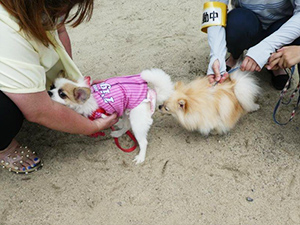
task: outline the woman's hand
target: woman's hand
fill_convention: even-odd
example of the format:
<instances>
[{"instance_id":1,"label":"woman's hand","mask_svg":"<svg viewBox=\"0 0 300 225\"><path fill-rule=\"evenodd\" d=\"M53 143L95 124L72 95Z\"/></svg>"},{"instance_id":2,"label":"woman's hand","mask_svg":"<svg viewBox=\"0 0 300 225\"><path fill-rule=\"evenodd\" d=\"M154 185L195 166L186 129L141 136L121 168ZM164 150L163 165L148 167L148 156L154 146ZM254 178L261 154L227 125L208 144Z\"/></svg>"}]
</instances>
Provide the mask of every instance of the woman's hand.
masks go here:
<instances>
[{"instance_id":1,"label":"woman's hand","mask_svg":"<svg viewBox=\"0 0 300 225\"><path fill-rule=\"evenodd\" d=\"M220 73L220 65L219 60L215 60L212 66L212 68L214 72L214 74L209 74L208 77L209 83L217 82L221 83L225 81L228 77L228 72L225 72L222 76Z\"/></svg>"},{"instance_id":2,"label":"woman's hand","mask_svg":"<svg viewBox=\"0 0 300 225\"><path fill-rule=\"evenodd\" d=\"M254 71L259 71L257 72L261 71L261 69L256 62L256 61L251 58L247 56L246 56L241 65L240 69L243 71L249 71L253 72Z\"/></svg>"},{"instance_id":3,"label":"woman's hand","mask_svg":"<svg viewBox=\"0 0 300 225\"><path fill-rule=\"evenodd\" d=\"M280 49L276 52L271 55L268 61L268 64L266 68L270 70L277 70L280 68L290 68L295 65L299 63L300 63L300 46L286 46Z\"/></svg>"},{"instance_id":4,"label":"woman's hand","mask_svg":"<svg viewBox=\"0 0 300 225\"><path fill-rule=\"evenodd\" d=\"M117 121L118 123L118 118L116 113L113 114L108 116L107 116L104 118L102 118L94 120L94 121L98 127L99 131L109 128L115 124Z\"/></svg>"}]
</instances>

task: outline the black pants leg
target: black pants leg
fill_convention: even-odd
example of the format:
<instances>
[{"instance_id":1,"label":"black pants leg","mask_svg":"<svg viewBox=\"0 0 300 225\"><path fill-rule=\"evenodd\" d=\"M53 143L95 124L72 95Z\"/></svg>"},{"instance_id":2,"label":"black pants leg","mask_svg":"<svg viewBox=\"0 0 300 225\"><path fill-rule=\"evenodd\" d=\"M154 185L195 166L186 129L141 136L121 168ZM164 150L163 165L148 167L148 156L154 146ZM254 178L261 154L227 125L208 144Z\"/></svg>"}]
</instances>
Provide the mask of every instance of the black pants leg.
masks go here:
<instances>
[{"instance_id":1,"label":"black pants leg","mask_svg":"<svg viewBox=\"0 0 300 225\"><path fill-rule=\"evenodd\" d=\"M228 19L226 29L226 37L228 52L230 52L234 59L238 59L245 49L248 49L259 42L263 37L263 31L261 23L257 17L255 13L248 9L242 8L235 8L228 13Z\"/></svg>"},{"instance_id":2,"label":"black pants leg","mask_svg":"<svg viewBox=\"0 0 300 225\"><path fill-rule=\"evenodd\" d=\"M13 138L17 135L21 128L24 118L23 114L22 113L19 109L14 103L14 102L9 99L1 90L0 93L0 151L6 148L11 142Z\"/></svg>"}]
</instances>

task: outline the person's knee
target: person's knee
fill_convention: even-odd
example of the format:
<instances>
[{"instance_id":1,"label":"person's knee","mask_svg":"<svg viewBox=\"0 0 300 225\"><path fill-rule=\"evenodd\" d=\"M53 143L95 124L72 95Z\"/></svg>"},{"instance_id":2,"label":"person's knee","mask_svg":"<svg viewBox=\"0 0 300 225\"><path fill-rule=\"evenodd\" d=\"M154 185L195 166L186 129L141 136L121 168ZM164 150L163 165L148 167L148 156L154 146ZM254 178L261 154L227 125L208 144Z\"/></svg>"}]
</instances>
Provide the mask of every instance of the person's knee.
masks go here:
<instances>
[{"instance_id":1,"label":"person's knee","mask_svg":"<svg viewBox=\"0 0 300 225\"><path fill-rule=\"evenodd\" d=\"M242 8L238 8L231 10L228 14L227 19L226 34L227 38L230 41L237 42L235 41L243 39L251 34L254 35L260 31L261 25L261 24L256 15L250 10Z\"/></svg>"},{"instance_id":2,"label":"person's knee","mask_svg":"<svg viewBox=\"0 0 300 225\"><path fill-rule=\"evenodd\" d=\"M255 14L250 10L242 8L237 8L232 10L228 13L226 31L226 39L228 51L230 52L235 59L239 58L243 51L248 48L253 46L259 40L262 33L262 27L260 22Z\"/></svg>"}]
</instances>

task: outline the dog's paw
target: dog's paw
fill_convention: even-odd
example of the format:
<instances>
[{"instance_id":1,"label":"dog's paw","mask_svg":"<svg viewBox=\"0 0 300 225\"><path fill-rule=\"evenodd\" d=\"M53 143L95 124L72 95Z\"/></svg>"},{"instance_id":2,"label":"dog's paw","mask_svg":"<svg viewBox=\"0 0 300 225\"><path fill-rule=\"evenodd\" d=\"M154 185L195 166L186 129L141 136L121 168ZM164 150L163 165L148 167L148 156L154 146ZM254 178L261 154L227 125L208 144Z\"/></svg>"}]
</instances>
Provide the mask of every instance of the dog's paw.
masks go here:
<instances>
[{"instance_id":1,"label":"dog's paw","mask_svg":"<svg viewBox=\"0 0 300 225\"><path fill-rule=\"evenodd\" d=\"M120 129L122 129L124 127L124 123L123 119L120 118L116 124L114 125Z\"/></svg>"},{"instance_id":2,"label":"dog's paw","mask_svg":"<svg viewBox=\"0 0 300 225\"><path fill-rule=\"evenodd\" d=\"M112 137L117 138L121 137L124 133L125 132L121 131L117 130L118 131L112 131L110 134Z\"/></svg>"},{"instance_id":3,"label":"dog's paw","mask_svg":"<svg viewBox=\"0 0 300 225\"><path fill-rule=\"evenodd\" d=\"M144 162L145 158L145 156L138 154L140 155L135 156L135 159L132 161L135 162L136 164L140 164L140 163Z\"/></svg>"}]
</instances>

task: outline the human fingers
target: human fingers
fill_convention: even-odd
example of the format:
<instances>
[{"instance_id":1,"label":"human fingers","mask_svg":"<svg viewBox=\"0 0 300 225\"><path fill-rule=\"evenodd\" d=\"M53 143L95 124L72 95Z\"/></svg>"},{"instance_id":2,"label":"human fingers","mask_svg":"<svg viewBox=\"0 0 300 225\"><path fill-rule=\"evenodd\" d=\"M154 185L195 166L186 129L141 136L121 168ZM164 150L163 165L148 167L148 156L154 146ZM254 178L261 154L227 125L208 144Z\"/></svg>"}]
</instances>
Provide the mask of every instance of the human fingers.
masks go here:
<instances>
[{"instance_id":1,"label":"human fingers","mask_svg":"<svg viewBox=\"0 0 300 225\"><path fill-rule=\"evenodd\" d=\"M220 68L219 70L220 65L218 60L217 60L213 63L212 68L214 72L215 78L214 77L215 81L219 81L221 79Z\"/></svg>"},{"instance_id":2,"label":"human fingers","mask_svg":"<svg viewBox=\"0 0 300 225\"><path fill-rule=\"evenodd\" d=\"M225 72L221 78L219 82L219 83L223 83L229 76L228 72Z\"/></svg>"},{"instance_id":3,"label":"human fingers","mask_svg":"<svg viewBox=\"0 0 300 225\"><path fill-rule=\"evenodd\" d=\"M244 71L254 71L251 69L255 66L254 65L251 59L249 59L248 58L247 63L245 66Z\"/></svg>"},{"instance_id":4,"label":"human fingers","mask_svg":"<svg viewBox=\"0 0 300 225\"><path fill-rule=\"evenodd\" d=\"M208 75L209 84L210 83L216 82L215 81L215 75Z\"/></svg>"},{"instance_id":5,"label":"human fingers","mask_svg":"<svg viewBox=\"0 0 300 225\"><path fill-rule=\"evenodd\" d=\"M245 58L242 63L240 67L241 70L244 71L245 71L249 62L249 57L245 57Z\"/></svg>"},{"instance_id":6,"label":"human fingers","mask_svg":"<svg viewBox=\"0 0 300 225\"><path fill-rule=\"evenodd\" d=\"M261 70L259 66L256 62L257 61L252 60L252 64L251 69L252 73L254 71L260 71Z\"/></svg>"},{"instance_id":7,"label":"human fingers","mask_svg":"<svg viewBox=\"0 0 300 225\"><path fill-rule=\"evenodd\" d=\"M255 71L257 66L258 66L258 65L255 60L250 57L246 56L243 62L244 64L244 68L243 66L244 71ZM244 62L245 60L245 64Z\"/></svg>"},{"instance_id":8,"label":"human fingers","mask_svg":"<svg viewBox=\"0 0 300 225\"><path fill-rule=\"evenodd\" d=\"M118 122L119 119L116 113L113 113L115 114L110 115L105 118L104 119L105 122L109 124L109 127L113 125L117 122Z\"/></svg>"},{"instance_id":9,"label":"human fingers","mask_svg":"<svg viewBox=\"0 0 300 225\"><path fill-rule=\"evenodd\" d=\"M283 58L282 62L281 60L282 68L289 68L294 65L300 62L300 46L286 46L282 48L281 47L280 52L282 52L282 54L281 58Z\"/></svg>"},{"instance_id":10,"label":"human fingers","mask_svg":"<svg viewBox=\"0 0 300 225\"><path fill-rule=\"evenodd\" d=\"M254 72L254 71L258 71L257 68L258 67L259 69L259 67L255 60L251 58L249 58L249 62L247 66L249 71Z\"/></svg>"},{"instance_id":11,"label":"human fingers","mask_svg":"<svg viewBox=\"0 0 300 225\"><path fill-rule=\"evenodd\" d=\"M268 60L269 65L271 63L273 63L271 62L277 59L282 57L283 53L281 50L280 52L276 52L271 55Z\"/></svg>"},{"instance_id":12,"label":"human fingers","mask_svg":"<svg viewBox=\"0 0 300 225\"><path fill-rule=\"evenodd\" d=\"M287 60L283 59L282 65L283 67L281 68L290 68L289 63Z\"/></svg>"},{"instance_id":13,"label":"human fingers","mask_svg":"<svg viewBox=\"0 0 300 225\"><path fill-rule=\"evenodd\" d=\"M117 122L118 122L118 119L117 114L113 114L108 116L107 117L94 120L94 121L97 125L99 130L103 130L108 128L112 126Z\"/></svg>"},{"instance_id":14,"label":"human fingers","mask_svg":"<svg viewBox=\"0 0 300 225\"><path fill-rule=\"evenodd\" d=\"M286 68L284 67L285 59L283 58L284 57L280 58L278 64L279 68Z\"/></svg>"},{"instance_id":15,"label":"human fingers","mask_svg":"<svg viewBox=\"0 0 300 225\"><path fill-rule=\"evenodd\" d=\"M249 71L253 72L254 71L255 71L257 66L256 62L252 61L251 62L249 65Z\"/></svg>"},{"instance_id":16,"label":"human fingers","mask_svg":"<svg viewBox=\"0 0 300 225\"><path fill-rule=\"evenodd\" d=\"M278 64L281 58L277 58L273 60L265 67L269 70L276 70L275 67L278 67Z\"/></svg>"},{"instance_id":17,"label":"human fingers","mask_svg":"<svg viewBox=\"0 0 300 225\"><path fill-rule=\"evenodd\" d=\"M256 71L260 72L261 70L261 68L257 65L255 69L255 71Z\"/></svg>"},{"instance_id":18,"label":"human fingers","mask_svg":"<svg viewBox=\"0 0 300 225\"><path fill-rule=\"evenodd\" d=\"M289 48L289 46L285 46L277 50L277 54L279 52L282 52Z\"/></svg>"},{"instance_id":19,"label":"human fingers","mask_svg":"<svg viewBox=\"0 0 300 225\"><path fill-rule=\"evenodd\" d=\"M287 46L283 54L283 57L285 61L285 67L288 68L292 67L294 65L298 64L300 61L300 46Z\"/></svg>"},{"instance_id":20,"label":"human fingers","mask_svg":"<svg viewBox=\"0 0 300 225\"><path fill-rule=\"evenodd\" d=\"M290 68L294 65L298 63L292 63L291 61L285 60L283 62L283 68Z\"/></svg>"}]
</instances>

